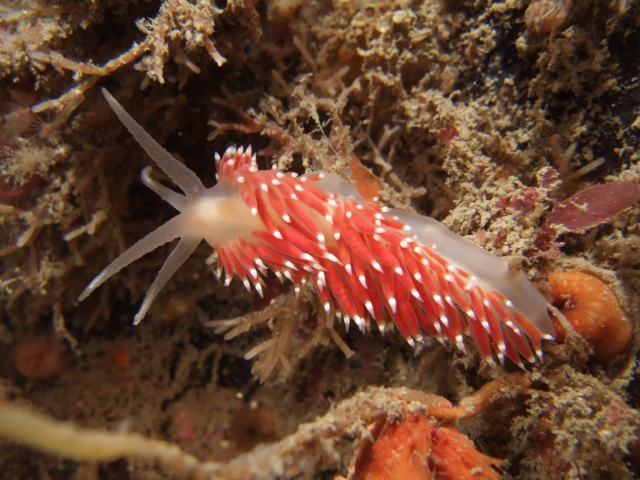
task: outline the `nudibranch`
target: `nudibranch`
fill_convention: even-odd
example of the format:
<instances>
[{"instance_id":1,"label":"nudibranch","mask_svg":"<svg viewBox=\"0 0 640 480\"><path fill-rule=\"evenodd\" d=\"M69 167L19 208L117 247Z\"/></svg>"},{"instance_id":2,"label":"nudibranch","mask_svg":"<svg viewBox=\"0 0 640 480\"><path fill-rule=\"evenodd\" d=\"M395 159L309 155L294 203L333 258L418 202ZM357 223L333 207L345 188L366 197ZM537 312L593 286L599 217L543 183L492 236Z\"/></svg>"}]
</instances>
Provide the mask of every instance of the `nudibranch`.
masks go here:
<instances>
[{"instance_id":1,"label":"nudibranch","mask_svg":"<svg viewBox=\"0 0 640 480\"><path fill-rule=\"evenodd\" d=\"M261 294L264 283L262 279L271 269L279 279L287 278L298 288L306 284L314 287L327 313L332 312L348 326L352 319L361 331L369 330L372 318L382 334L389 327L397 327L410 345L422 341L425 332L444 342L448 339L464 350L463 334L468 333L488 362L495 365L492 352L504 363L505 355L521 367L523 359L533 363L541 354L541 339L553 339L554 330L545 299L529 281L522 271L511 269L508 262L463 239L432 218L385 207L362 198L353 186L337 174L313 172L300 176L275 170L259 170L252 149L229 147L222 157L216 154L217 184L207 189L194 172L176 160L145 131L104 88L103 94L118 117L152 159L185 194L180 194L153 180L148 166L142 173L143 183L181 212L140 240L108 265L87 287L78 299L83 300L114 274L152 250L175 239L180 238L149 289L135 318L135 325L143 319L160 290L204 239L217 252L218 276L224 269L226 285L237 274L248 289L252 287Z\"/></svg>"}]
</instances>

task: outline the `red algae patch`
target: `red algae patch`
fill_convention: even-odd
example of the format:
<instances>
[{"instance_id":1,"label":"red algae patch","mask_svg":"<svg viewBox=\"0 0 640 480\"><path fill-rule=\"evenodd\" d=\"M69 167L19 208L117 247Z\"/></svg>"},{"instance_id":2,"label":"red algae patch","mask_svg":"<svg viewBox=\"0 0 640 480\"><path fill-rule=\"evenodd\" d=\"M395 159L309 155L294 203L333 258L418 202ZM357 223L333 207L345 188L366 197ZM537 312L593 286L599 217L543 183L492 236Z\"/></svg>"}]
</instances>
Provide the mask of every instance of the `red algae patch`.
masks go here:
<instances>
[{"instance_id":1,"label":"red algae patch","mask_svg":"<svg viewBox=\"0 0 640 480\"><path fill-rule=\"evenodd\" d=\"M593 360L604 363L611 361L624 350L628 343L631 335L631 325L621 308L612 290L599 279L591 275L577 271L566 271L549 274L549 281L552 294L552 304L562 312L578 334L594 347ZM557 334L556 340L561 344L564 340L567 332L557 319L553 318Z\"/></svg>"},{"instance_id":2,"label":"red algae patch","mask_svg":"<svg viewBox=\"0 0 640 480\"><path fill-rule=\"evenodd\" d=\"M640 200L640 187L633 182L624 181L592 186L577 193L571 197L555 205L552 213L543 228L556 225L561 226L573 232L582 231L600 225L618 213L632 206Z\"/></svg>"}]
</instances>

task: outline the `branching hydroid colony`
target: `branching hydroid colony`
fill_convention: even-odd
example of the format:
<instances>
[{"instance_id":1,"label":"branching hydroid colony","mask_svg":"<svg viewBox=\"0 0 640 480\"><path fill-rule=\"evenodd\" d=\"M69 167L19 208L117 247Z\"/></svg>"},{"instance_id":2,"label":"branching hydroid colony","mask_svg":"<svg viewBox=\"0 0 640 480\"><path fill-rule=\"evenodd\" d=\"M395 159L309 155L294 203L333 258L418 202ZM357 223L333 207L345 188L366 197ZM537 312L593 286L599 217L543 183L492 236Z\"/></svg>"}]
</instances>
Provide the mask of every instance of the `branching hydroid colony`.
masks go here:
<instances>
[{"instance_id":1,"label":"branching hydroid colony","mask_svg":"<svg viewBox=\"0 0 640 480\"><path fill-rule=\"evenodd\" d=\"M381 333L394 324L412 346L422 340L424 332L433 335L441 341L451 340L464 350L463 333L467 331L489 363L494 364L492 349L503 363L505 356L522 366L522 357L530 362L541 356L541 338L553 338L554 330L547 313L546 301L521 271L512 270L506 260L497 257L451 232L434 219L385 207L363 199L353 186L336 174L314 172L301 176L274 170L260 171L250 149L230 147L222 157L216 155L217 185L206 189L195 173L176 160L147 133L104 88L104 95L118 117L154 161L185 194L180 194L152 180L149 167L143 170L142 181L180 213L139 241L117 258L94 279L80 296L81 301L114 274L145 254L177 238L181 238L149 289L135 319L136 325L143 319L157 294L203 239L217 251L219 276L224 271L227 285L235 273L248 288L253 287L262 295L263 277L271 270L281 279L287 278L298 288L308 282L314 287L328 313L332 311L348 325L352 319L362 331L370 329L370 319L375 320Z\"/></svg>"}]
</instances>

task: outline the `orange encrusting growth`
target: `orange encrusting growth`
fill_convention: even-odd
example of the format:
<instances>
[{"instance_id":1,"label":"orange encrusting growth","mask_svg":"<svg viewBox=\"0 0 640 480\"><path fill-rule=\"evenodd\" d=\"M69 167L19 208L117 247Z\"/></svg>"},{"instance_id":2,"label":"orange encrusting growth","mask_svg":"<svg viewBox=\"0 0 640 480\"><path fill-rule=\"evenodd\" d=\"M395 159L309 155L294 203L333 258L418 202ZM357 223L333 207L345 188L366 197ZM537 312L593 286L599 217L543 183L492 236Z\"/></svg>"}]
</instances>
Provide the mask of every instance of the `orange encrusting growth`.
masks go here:
<instances>
[{"instance_id":1,"label":"orange encrusting growth","mask_svg":"<svg viewBox=\"0 0 640 480\"><path fill-rule=\"evenodd\" d=\"M561 311L575 330L577 334L584 338L594 349L593 359L605 363L611 361L625 349L631 337L631 325L621 308L619 303L611 289L596 277L579 271L563 271L550 274L549 281L552 294L552 304ZM557 319L553 318L557 335L557 341L562 344L566 335L566 331Z\"/></svg>"},{"instance_id":2,"label":"orange encrusting growth","mask_svg":"<svg viewBox=\"0 0 640 480\"><path fill-rule=\"evenodd\" d=\"M120 347L116 347L112 352L111 357L112 362L117 366L121 368L125 368L128 367L131 361L131 357L130 353L126 350Z\"/></svg>"},{"instance_id":3,"label":"orange encrusting growth","mask_svg":"<svg viewBox=\"0 0 640 480\"><path fill-rule=\"evenodd\" d=\"M25 340L17 344L14 350L14 362L17 369L23 376L33 379L40 379L58 376L64 373L69 368L69 357L65 349L61 348L53 339L41 338Z\"/></svg>"},{"instance_id":4,"label":"orange encrusting growth","mask_svg":"<svg viewBox=\"0 0 640 480\"><path fill-rule=\"evenodd\" d=\"M423 416L408 414L399 423L388 425L367 452L363 452L363 456L357 465L354 480L495 480L501 478L491 466L500 466L503 462L480 453L469 439L452 428L433 425Z\"/></svg>"}]
</instances>

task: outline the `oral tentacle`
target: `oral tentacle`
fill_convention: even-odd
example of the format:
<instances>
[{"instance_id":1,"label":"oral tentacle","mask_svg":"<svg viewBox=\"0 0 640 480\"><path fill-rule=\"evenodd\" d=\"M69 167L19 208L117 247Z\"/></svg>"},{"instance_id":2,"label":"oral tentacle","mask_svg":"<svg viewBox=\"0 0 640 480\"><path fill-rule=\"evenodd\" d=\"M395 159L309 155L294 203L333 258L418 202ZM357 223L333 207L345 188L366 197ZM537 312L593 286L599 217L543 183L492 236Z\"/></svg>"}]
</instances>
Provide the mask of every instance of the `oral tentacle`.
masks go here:
<instances>
[{"instance_id":1,"label":"oral tentacle","mask_svg":"<svg viewBox=\"0 0 640 480\"><path fill-rule=\"evenodd\" d=\"M145 185L181 213L183 211L188 207L189 203L188 199L185 196L178 193L153 180L151 176L152 167L148 166L143 169L141 173L141 179Z\"/></svg>"}]
</instances>

